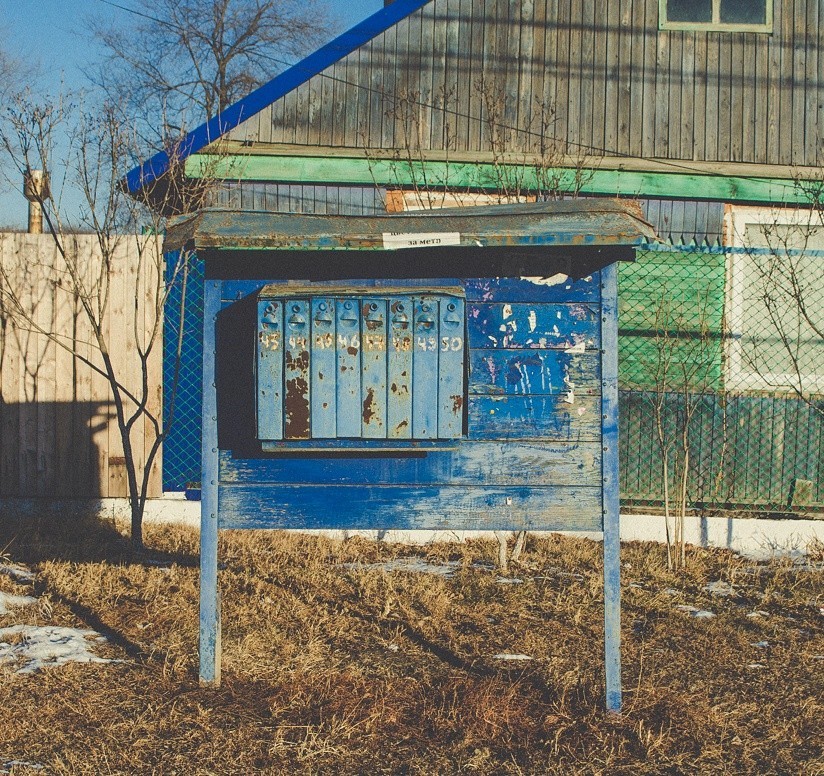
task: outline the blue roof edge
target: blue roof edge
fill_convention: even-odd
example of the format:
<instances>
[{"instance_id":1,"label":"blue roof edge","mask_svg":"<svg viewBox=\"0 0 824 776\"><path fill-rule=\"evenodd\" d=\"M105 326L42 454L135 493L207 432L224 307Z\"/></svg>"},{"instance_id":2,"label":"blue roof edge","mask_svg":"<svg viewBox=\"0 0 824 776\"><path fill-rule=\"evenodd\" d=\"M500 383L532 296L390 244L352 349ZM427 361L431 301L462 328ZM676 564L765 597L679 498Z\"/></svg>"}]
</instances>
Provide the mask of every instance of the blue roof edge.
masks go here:
<instances>
[{"instance_id":1,"label":"blue roof edge","mask_svg":"<svg viewBox=\"0 0 824 776\"><path fill-rule=\"evenodd\" d=\"M197 152L250 117L366 43L427 4L431 0L396 0L340 35L206 122L188 133L176 150L182 160ZM167 171L170 161L168 152L162 150L127 173L125 180L128 191L134 193L144 186L153 183Z\"/></svg>"}]
</instances>

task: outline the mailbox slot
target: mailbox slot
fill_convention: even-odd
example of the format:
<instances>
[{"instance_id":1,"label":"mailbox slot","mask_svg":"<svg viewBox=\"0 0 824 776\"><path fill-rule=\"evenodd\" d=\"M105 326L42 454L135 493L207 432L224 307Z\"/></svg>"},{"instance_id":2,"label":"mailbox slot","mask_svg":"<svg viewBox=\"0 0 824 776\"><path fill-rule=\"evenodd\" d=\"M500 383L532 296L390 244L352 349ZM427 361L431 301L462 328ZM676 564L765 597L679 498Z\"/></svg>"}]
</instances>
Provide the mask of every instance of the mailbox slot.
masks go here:
<instances>
[{"instance_id":1,"label":"mailbox slot","mask_svg":"<svg viewBox=\"0 0 824 776\"><path fill-rule=\"evenodd\" d=\"M303 287L274 285L263 288L258 297L256 374L257 436L266 450L321 440L334 447L332 440L362 440L364 446L389 447L462 437L464 426L465 382L465 302L463 289L375 288Z\"/></svg>"}]
</instances>

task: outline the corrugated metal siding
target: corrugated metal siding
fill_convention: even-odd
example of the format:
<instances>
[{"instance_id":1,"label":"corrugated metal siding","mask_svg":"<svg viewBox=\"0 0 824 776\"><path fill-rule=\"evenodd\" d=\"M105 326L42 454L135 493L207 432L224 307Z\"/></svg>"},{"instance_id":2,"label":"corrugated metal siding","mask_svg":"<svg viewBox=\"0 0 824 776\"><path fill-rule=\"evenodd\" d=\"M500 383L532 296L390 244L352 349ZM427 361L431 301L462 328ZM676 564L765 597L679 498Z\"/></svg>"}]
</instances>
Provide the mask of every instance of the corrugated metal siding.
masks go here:
<instances>
[{"instance_id":1,"label":"corrugated metal siding","mask_svg":"<svg viewBox=\"0 0 824 776\"><path fill-rule=\"evenodd\" d=\"M812 480L811 505L820 509L824 502L824 416L799 398L708 394L698 399L698 408L690 423L691 461L688 491L689 503L710 506L740 506L769 509L786 508L794 479ZM656 442L654 394L642 391L620 391L620 451L621 497L624 503L639 502L661 504L663 500L662 458ZM667 428L675 428L677 415L683 412L683 396L674 393L666 395L663 414ZM671 494L675 492L675 448L671 452Z\"/></svg>"},{"instance_id":2,"label":"corrugated metal siding","mask_svg":"<svg viewBox=\"0 0 824 776\"><path fill-rule=\"evenodd\" d=\"M497 112L498 140L505 134L507 151L538 151L541 134L535 107L540 102L553 108L550 132L565 153L793 165L816 165L824 117L824 36L821 0L787 0L775 4L774 34L658 31L658 0L583 2L576 0L434 0L232 131L233 139L326 146L404 148L410 136L426 150L492 151L493 137L482 92L501 94ZM392 101L399 95L416 103L412 123L396 112Z\"/></svg>"},{"instance_id":3,"label":"corrugated metal siding","mask_svg":"<svg viewBox=\"0 0 824 776\"><path fill-rule=\"evenodd\" d=\"M214 193L213 207L251 211L339 215L371 215L385 212L385 190L371 186L332 186L253 182L234 182L225 184Z\"/></svg>"}]
</instances>

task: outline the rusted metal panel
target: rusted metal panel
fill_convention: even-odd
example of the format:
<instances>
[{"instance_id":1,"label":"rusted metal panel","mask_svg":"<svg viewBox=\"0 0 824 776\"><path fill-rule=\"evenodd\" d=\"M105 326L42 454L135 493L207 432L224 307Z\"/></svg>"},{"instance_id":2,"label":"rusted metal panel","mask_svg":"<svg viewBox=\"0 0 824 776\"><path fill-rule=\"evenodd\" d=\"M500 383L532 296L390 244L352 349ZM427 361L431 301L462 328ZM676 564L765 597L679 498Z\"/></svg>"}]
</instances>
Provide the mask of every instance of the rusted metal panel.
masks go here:
<instances>
[{"instance_id":1,"label":"rusted metal panel","mask_svg":"<svg viewBox=\"0 0 824 776\"><path fill-rule=\"evenodd\" d=\"M284 345L283 322L283 304L276 300L260 300L258 306L257 360L256 366L257 382L256 400L257 404L257 433L260 438L281 439L283 435L283 349Z\"/></svg>"},{"instance_id":2,"label":"rusted metal panel","mask_svg":"<svg viewBox=\"0 0 824 776\"><path fill-rule=\"evenodd\" d=\"M270 451L284 446L267 444L274 441L315 440L350 440L423 440L454 439L462 435L465 399L465 305L460 288L330 286L293 286L274 284L263 287L258 296L258 437ZM271 405L277 391L278 367L282 375L283 408L280 417ZM278 350L280 336L271 332L278 324L286 328L284 350ZM273 363L281 357L283 365ZM277 425L282 420L283 432Z\"/></svg>"},{"instance_id":3,"label":"rusted metal panel","mask_svg":"<svg viewBox=\"0 0 824 776\"><path fill-rule=\"evenodd\" d=\"M412 439L412 378L413 356L413 332L412 328L413 310L413 301L411 296L396 296L391 302L389 314L389 341L387 385L390 398L387 409L387 437L395 439Z\"/></svg>"},{"instance_id":4,"label":"rusted metal panel","mask_svg":"<svg viewBox=\"0 0 824 776\"><path fill-rule=\"evenodd\" d=\"M386 299L376 298L366 298L361 301L361 354L362 400L361 411L362 429L361 436L368 439L385 439L387 435L386 413L387 407L387 321L388 303Z\"/></svg>"},{"instance_id":5,"label":"rusted metal panel","mask_svg":"<svg viewBox=\"0 0 824 776\"><path fill-rule=\"evenodd\" d=\"M437 378L438 356L438 301L424 297L416 301L414 308L413 332L414 336L413 375L413 392L412 396L413 414L413 437L420 439L438 437L438 404L433 395L432 387Z\"/></svg>"},{"instance_id":6,"label":"rusted metal panel","mask_svg":"<svg viewBox=\"0 0 824 776\"><path fill-rule=\"evenodd\" d=\"M335 300L329 296L312 299L311 336L311 428L313 437L335 438L337 434L336 385L336 351Z\"/></svg>"},{"instance_id":7,"label":"rusted metal panel","mask_svg":"<svg viewBox=\"0 0 824 776\"><path fill-rule=\"evenodd\" d=\"M310 314L308 300L292 299L284 306L284 321L286 333L286 344L284 350L284 438L294 440L310 438L310 414L309 353Z\"/></svg>"},{"instance_id":8,"label":"rusted metal panel","mask_svg":"<svg viewBox=\"0 0 824 776\"><path fill-rule=\"evenodd\" d=\"M341 299L336 305L337 312L336 361L337 437L352 438L360 436L362 406L361 402L360 337L360 316L357 298Z\"/></svg>"},{"instance_id":9,"label":"rusted metal panel","mask_svg":"<svg viewBox=\"0 0 824 776\"><path fill-rule=\"evenodd\" d=\"M438 438L452 438L460 436L462 431L465 406L464 381L465 330L464 323L464 301L458 298L443 301L440 306L438 349L439 362L438 367Z\"/></svg>"}]
</instances>

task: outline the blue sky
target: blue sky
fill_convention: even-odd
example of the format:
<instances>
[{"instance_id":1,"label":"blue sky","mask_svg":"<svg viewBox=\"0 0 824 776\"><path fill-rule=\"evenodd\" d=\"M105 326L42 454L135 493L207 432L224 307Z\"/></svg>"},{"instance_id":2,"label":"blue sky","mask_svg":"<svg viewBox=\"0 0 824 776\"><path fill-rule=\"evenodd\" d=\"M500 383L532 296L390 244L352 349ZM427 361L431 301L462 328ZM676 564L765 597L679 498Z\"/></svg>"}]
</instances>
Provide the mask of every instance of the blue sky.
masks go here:
<instances>
[{"instance_id":1,"label":"blue sky","mask_svg":"<svg viewBox=\"0 0 824 776\"><path fill-rule=\"evenodd\" d=\"M42 74L41 83L46 92L59 92L63 83L67 89L83 88L87 86L84 73L100 54L87 34L86 21L95 16L117 23L119 17L128 23L128 14L98 0L0 0L0 43L5 51L15 57L38 65ZM347 0L343 3L326 0L331 14L339 20L341 30L348 28L380 9L383 5L382 0ZM5 179L0 179L0 226L25 226L27 205L20 191L12 191ZM130 6L130 0L117 0L119 5Z\"/></svg>"}]
</instances>

